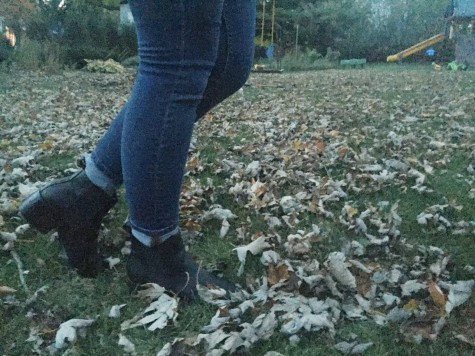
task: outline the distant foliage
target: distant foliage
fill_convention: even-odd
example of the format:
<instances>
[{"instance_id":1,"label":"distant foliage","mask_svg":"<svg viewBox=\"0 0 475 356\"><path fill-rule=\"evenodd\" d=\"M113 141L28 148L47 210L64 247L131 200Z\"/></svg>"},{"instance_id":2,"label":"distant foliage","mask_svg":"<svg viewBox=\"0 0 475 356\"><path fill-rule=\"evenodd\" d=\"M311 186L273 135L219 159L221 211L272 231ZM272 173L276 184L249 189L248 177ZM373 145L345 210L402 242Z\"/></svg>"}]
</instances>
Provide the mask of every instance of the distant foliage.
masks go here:
<instances>
[{"instance_id":1,"label":"distant foliage","mask_svg":"<svg viewBox=\"0 0 475 356\"><path fill-rule=\"evenodd\" d=\"M134 28L119 28L119 18L118 7L113 11L103 7L100 2L93 2L85 0L66 1L64 6L60 6L62 0L52 0L47 2L40 1L35 9L35 15L30 17L25 32L21 33L20 40L27 39L28 45L20 45L17 57L19 64L24 65L31 62L35 56L39 59L39 67L45 64L44 58L48 56L39 49L34 51L34 43L44 44L46 52L52 51L52 55L59 66L79 66L87 59L112 59L120 61L136 54L137 46ZM60 47L60 51L56 51L56 47ZM26 67L32 67L29 63Z\"/></svg>"},{"instance_id":2,"label":"distant foliage","mask_svg":"<svg viewBox=\"0 0 475 356\"><path fill-rule=\"evenodd\" d=\"M297 53L291 52L284 55L280 62L280 67L286 71L294 71L317 70L321 70L334 68L336 67L336 63L325 58L319 53L314 50L305 50L307 51Z\"/></svg>"},{"instance_id":3,"label":"distant foliage","mask_svg":"<svg viewBox=\"0 0 475 356\"><path fill-rule=\"evenodd\" d=\"M14 62L23 69L32 70L42 70L49 73L54 73L58 72L63 68L65 56L64 48L54 41L48 40L40 41L24 37L21 43L12 56Z\"/></svg>"},{"instance_id":4,"label":"distant foliage","mask_svg":"<svg viewBox=\"0 0 475 356\"><path fill-rule=\"evenodd\" d=\"M266 48L274 41L277 45L276 56L293 63L298 62L310 63L323 60L312 58L312 52L326 54L329 47L333 50L324 59L326 63L348 58L365 58L369 61L384 61L388 55L396 53L422 40L446 31L444 15L450 0L271 0L266 2L264 37L262 41L263 2L257 0L256 61L266 57ZM44 44L46 52L53 44L58 44L62 51L53 55L64 66L80 66L84 59L113 59L117 62L137 54L137 43L134 27L119 29L119 0L31 0L0 0L0 13L17 34L19 46L15 54L16 60L28 63L34 56L32 42L22 45L24 38ZM436 46L438 61L453 58L453 44L447 41ZM275 2L275 22L272 27L272 7ZM0 57L10 55L0 48ZM425 57L421 54L409 58L411 60ZM271 27L275 32L271 36ZM42 53L38 58L46 57Z\"/></svg>"},{"instance_id":5,"label":"distant foliage","mask_svg":"<svg viewBox=\"0 0 475 356\"><path fill-rule=\"evenodd\" d=\"M396 53L422 40L433 36L446 30L444 15L450 0L412 0L408 1L372 0L276 0L275 32L274 37L277 44L287 53L294 51L296 47L298 26L298 48L314 49L320 53L325 53L328 47L339 52L341 58L366 58L371 61L385 60L388 54ZM266 7L265 26L265 41L269 41L271 29L271 0ZM261 25L263 9L262 2L258 2L258 23L256 35L260 39L262 29ZM439 44L439 51L445 52L447 48Z\"/></svg>"}]
</instances>

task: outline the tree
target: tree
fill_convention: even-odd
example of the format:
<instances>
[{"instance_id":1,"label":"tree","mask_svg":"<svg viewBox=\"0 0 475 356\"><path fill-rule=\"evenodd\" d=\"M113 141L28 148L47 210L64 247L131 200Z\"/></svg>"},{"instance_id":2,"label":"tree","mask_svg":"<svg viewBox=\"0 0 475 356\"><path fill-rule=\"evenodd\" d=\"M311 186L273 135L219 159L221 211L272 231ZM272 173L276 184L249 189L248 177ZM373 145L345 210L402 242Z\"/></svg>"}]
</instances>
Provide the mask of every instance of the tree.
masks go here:
<instances>
[{"instance_id":1,"label":"tree","mask_svg":"<svg viewBox=\"0 0 475 356\"><path fill-rule=\"evenodd\" d=\"M324 53L328 46L341 52L343 57L363 57L382 60L391 52L405 48L445 30L443 16L448 0L342 0L338 1L330 0L276 0L276 22L281 31L283 42L290 49L295 42L296 25L299 25L299 42L301 46ZM262 19L262 0L258 4L258 25ZM270 29L270 15L266 19L266 28ZM258 26L258 35L260 35L260 26ZM266 39L270 37L268 30Z\"/></svg>"},{"instance_id":2,"label":"tree","mask_svg":"<svg viewBox=\"0 0 475 356\"><path fill-rule=\"evenodd\" d=\"M2 17L4 17L9 27L11 27L17 32L34 16L35 10L34 0L2 0L0 3L0 13Z\"/></svg>"}]
</instances>

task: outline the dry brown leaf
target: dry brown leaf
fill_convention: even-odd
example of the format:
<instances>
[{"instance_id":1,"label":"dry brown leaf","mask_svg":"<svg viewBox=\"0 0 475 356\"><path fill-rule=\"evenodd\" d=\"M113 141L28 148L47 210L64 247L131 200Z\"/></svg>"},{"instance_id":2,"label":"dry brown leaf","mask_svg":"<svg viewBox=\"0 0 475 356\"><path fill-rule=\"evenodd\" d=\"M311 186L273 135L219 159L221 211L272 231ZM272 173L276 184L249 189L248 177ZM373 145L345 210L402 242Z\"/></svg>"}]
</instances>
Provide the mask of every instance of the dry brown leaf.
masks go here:
<instances>
[{"instance_id":1,"label":"dry brown leaf","mask_svg":"<svg viewBox=\"0 0 475 356\"><path fill-rule=\"evenodd\" d=\"M201 231L202 225L190 219L185 223L185 225L184 226L187 231Z\"/></svg>"},{"instance_id":2,"label":"dry brown leaf","mask_svg":"<svg viewBox=\"0 0 475 356\"><path fill-rule=\"evenodd\" d=\"M316 143L316 148L319 153L324 153L326 148L326 146L323 140L318 140Z\"/></svg>"},{"instance_id":3,"label":"dry brown leaf","mask_svg":"<svg viewBox=\"0 0 475 356\"><path fill-rule=\"evenodd\" d=\"M420 303L418 300L414 299L410 299L403 307L403 309L407 311L412 312L416 311L419 307Z\"/></svg>"},{"instance_id":4,"label":"dry brown leaf","mask_svg":"<svg viewBox=\"0 0 475 356\"><path fill-rule=\"evenodd\" d=\"M16 292L16 290L7 286L0 286L0 296L4 296L10 294L12 294Z\"/></svg>"},{"instance_id":5,"label":"dry brown leaf","mask_svg":"<svg viewBox=\"0 0 475 356\"><path fill-rule=\"evenodd\" d=\"M303 151L305 149L305 145L303 143L300 139L298 139L294 141L292 145L293 149L297 151Z\"/></svg>"},{"instance_id":6,"label":"dry brown leaf","mask_svg":"<svg viewBox=\"0 0 475 356\"><path fill-rule=\"evenodd\" d=\"M431 282L428 286L428 290L431 297L435 305L441 308L444 308L447 300L445 295L437 284L436 282Z\"/></svg>"},{"instance_id":7,"label":"dry brown leaf","mask_svg":"<svg viewBox=\"0 0 475 356\"><path fill-rule=\"evenodd\" d=\"M271 264L268 266L267 277L268 282L272 285L274 285L280 282L288 280L290 276L288 268L289 267L285 264L281 263L277 265Z\"/></svg>"},{"instance_id":8,"label":"dry brown leaf","mask_svg":"<svg viewBox=\"0 0 475 356\"><path fill-rule=\"evenodd\" d=\"M338 156L340 159L344 159L349 151L349 148L346 146L342 146L344 147L340 147L338 151Z\"/></svg>"}]
</instances>

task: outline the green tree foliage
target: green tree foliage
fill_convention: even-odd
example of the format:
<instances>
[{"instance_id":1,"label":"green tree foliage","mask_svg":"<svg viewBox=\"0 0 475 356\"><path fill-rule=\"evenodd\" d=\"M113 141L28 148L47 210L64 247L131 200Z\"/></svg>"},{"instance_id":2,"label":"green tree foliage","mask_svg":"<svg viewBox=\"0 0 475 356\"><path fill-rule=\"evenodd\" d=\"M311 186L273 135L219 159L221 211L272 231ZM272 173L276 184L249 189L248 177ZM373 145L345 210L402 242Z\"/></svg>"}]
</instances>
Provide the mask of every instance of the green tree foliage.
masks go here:
<instances>
[{"instance_id":1,"label":"green tree foliage","mask_svg":"<svg viewBox=\"0 0 475 356\"><path fill-rule=\"evenodd\" d=\"M119 31L119 24L118 1L76 0L72 1L52 0L47 1L43 0L38 2L36 15L29 21L26 31L26 36L32 40L46 43L53 42L59 44L63 50L65 63L70 65L81 62L85 59L105 59L110 58L121 60L136 53L136 46L135 33L130 31ZM116 9L111 11L109 7ZM117 6L113 6L115 2Z\"/></svg>"},{"instance_id":2,"label":"green tree foliage","mask_svg":"<svg viewBox=\"0 0 475 356\"><path fill-rule=\"evenodd\" d=\"M0 0L0 16L4 18L8 26L12 28L16 32L18 32L22 26L26 23L30 21L31 17L34 12L35 4L33 0Z\"/></svg>"},{"instance_id":3,"label":"green tree foliage","mask_svg":"<svg viewBox=\"0 0 475 356\"><path fill-rule=\"evenodd\" d=\"M267 1L265 8L264 34L265 44L269 45L271 41L272 11L275 3L275 16L273 41L278 44L279 51L287 53L295 51L297 42L301 52L311 53L315 51L324 55L329 47L341 53L342 58L364 57L370 60L385 60L387 55L396 53L424 39L445 31L444 13L450 0L257 0L257 17L256 43L260 45L263 14L263 1ZM60 45L64 50L66 63L73 63L85 58L119 58L134 54L136 49L134 33L130 31L119 33L118 28L120 0L0 0L0 13L16 31L20 42L23 36L39 42L53 42Z\"/></svg>"},{"instance_id":4,"label":"green tree foliage","mask_svg":"<svg viewBox=\"0 0 475 356\"><path fill-rule=\"evenodd\" d=\"M397 52L433 35L445 31L444 12L450 0L287 0L275 0L276 7L275 18L277 31L276 42L287 51L295 48L297 25L299 26L299 33L298 40L301 48L314 49L321 53L325 53L328 47L340 51L343 57L365 57L371 60L384 60L389 53ZM272 0L266 4L265 36L268 42L270 38ZM262 10L262 0L258 4L258 26L256 36L260 39L261 32Z\"/></svg>"}]
</instances>

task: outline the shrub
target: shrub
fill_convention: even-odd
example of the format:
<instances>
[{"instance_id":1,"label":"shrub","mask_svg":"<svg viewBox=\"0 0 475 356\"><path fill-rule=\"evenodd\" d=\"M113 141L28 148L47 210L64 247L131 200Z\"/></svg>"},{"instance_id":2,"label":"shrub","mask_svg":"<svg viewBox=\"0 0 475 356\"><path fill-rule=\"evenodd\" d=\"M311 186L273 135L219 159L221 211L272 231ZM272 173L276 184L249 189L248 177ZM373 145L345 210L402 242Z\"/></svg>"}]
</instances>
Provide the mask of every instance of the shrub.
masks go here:
<instances>
[{"instance_id":1,"label":"shrub","mask_svg":"<svg viewBox=\"0 0 475 356\"><path fill-rule=\"evenodd\" d=\"M126 51L126 58L136 55L138 47L137 40L137 36L136 31L134 26L128 25L126 26L121 26L119 29L119 47L122 51Z\"/></svg>"},{"instance_id":2,"label":"shrub","mask_svg":"<svg viewBox=\"0 0 475 356\"><path fill-rule=\"evenodd\" d=\"M10 60L14 49L10 47L10 46L6 41L2 41L0 38L0 62L6 62Z\"/></svg>"},{"instance_id":3,"label":"shrub","mask_svg":"<svg viewBox=\"0 0 475 356\"><path fill-rule=\"evenodd\" d=\"M38 69L42 68L48 70L68 66L78 66L86 59L98 59L105 60L110 58L119 61L137 54L137 45L135 28L130 26L119 28L119 11L111 12L84 0L70 1L65 8L54 7L55 0L51 4L45 3L39 7L37 13L27 25L27 36L26 43L17 59L21 62L21 66L25 68ZM39 47L45 47L44 51Z\"/></svg>"},{"instance_id":4,"label":"shrub","mask_svg":"<svg viewBox=\"0 0 475 356\"><path fill-rule=\"evenodd\" d=\"M335 51L330 47L328 47L327 50L325 57L326 60L330 62L334 62L338 61L340 57L340 53L339 51Z\"/></svg>"},{"instance_id":5,"label":"shrub","mask_svg":"<svg viewBox=\"0 0 475 356\"><path fill-rule=\"evenodd\" d=\"M28 70L37 70L41 69L51 73L57 72L62 70L64 61L64 52L59 44L51 41L44 41L32 40L26 37L23 37L21 43L19 43L15 51L13 59L20 68Z\"/></svg>"},{"instance_id":6,"label":"shrub","mask_svg":"<svg viewBox=\"0 0 475 356\"><path fill-rule=\"evenodd\" d=\"M310 50L305 52L295 52L284 55L281 61L281 68L287 71L319 70L329 69L335 67L335 63L328 60L322 57L319 53L314 50Z\"/></svg>"}]
</instances>

